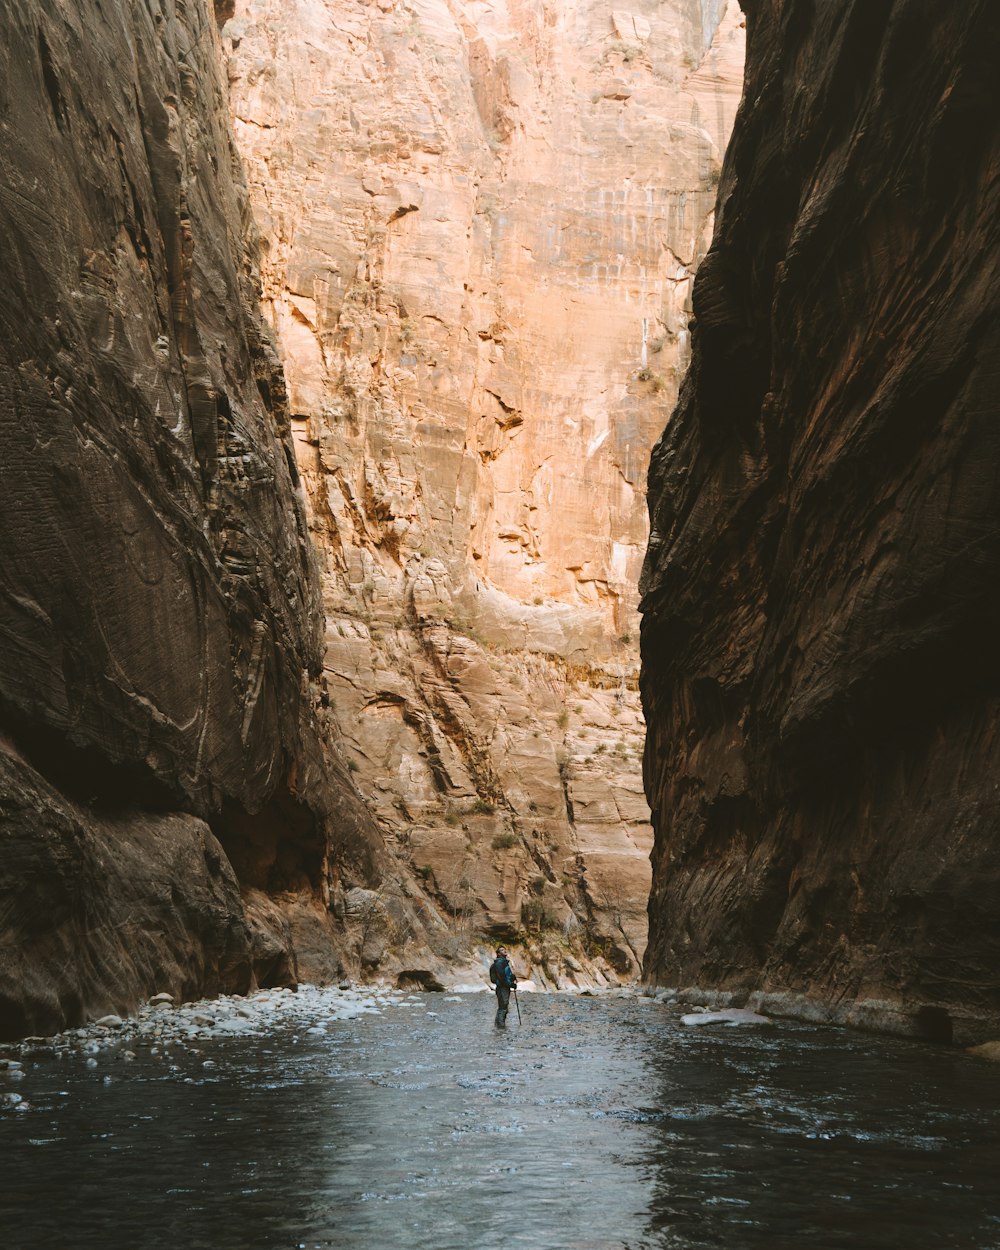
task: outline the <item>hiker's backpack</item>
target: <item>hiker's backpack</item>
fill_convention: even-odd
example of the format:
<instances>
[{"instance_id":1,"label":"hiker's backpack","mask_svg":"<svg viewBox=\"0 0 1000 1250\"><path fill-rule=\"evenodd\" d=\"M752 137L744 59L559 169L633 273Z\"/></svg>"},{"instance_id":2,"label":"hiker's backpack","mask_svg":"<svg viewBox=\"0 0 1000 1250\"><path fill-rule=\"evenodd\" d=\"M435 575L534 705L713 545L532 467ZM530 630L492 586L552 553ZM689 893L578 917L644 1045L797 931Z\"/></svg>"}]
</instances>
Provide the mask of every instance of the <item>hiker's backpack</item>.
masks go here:
<instances>
[{"instance_id":1,"label":"hiker's backpack","mask_svg":"<svg viewBox=\"0 0 1000 1250\"><path fill-rule=\"evenodd\" d=\"M492 982L496 985L502 984L509 987L513 984L513 971L509 962L505 959L498 957L492 964L490 968L490 977Z\"/></svg>"}]
</instances>

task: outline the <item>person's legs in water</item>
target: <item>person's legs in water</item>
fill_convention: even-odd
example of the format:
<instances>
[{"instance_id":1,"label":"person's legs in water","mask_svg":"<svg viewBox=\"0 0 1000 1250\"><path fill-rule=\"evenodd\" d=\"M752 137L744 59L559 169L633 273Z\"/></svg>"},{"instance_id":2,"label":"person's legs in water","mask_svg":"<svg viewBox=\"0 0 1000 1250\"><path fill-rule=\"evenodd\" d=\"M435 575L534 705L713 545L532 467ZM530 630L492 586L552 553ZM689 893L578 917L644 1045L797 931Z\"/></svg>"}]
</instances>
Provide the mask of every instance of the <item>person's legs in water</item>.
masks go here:
<instances>
[{"instance_id":1,"label":"person's legs in water","mask_svg":"<svg viewBox=\"0 0 1000 1250\"><path fill-rule=\"evenodd\" d=\"M510 987L503 985L497 985L496 990L498 1005L494 1024L498 1027L504 1027L509 1005L510 992Z\"/></svg>"}]
</instances>

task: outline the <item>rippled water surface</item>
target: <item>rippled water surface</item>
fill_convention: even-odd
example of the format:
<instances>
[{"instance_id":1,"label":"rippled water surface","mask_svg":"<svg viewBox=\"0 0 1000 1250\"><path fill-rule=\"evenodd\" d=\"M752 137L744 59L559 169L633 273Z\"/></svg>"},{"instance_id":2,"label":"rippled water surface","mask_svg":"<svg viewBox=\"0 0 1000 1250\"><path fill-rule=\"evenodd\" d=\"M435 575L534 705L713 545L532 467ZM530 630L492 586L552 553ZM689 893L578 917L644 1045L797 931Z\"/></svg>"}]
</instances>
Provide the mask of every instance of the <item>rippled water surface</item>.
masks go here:
<instances>
[{"instance_id":1,"label":"rippled water surface","mask_svg":"<svg viewBox=\"0 0 1000 1250\"><path fill-rule=\"evenodd\" d=\"M499 1246L584 1250L724 1247L1000 1248L1000 1069L952 1051L781 1022L770 1028L683 1028L674 1010L642 998L522 996L523 1025L492 1029L493 996L419 995L380 1014L330 1023L322 1036L280 1025L264 1038L235 1038L200 1044L198 1056L175 1046L166 1058L141 1050L130 1064L107 1052L89 1069L82 1056L30 1060L17 1088L31 1109L0 1112L0 1243L7 1249L276 1250L326 1247L489 1250Z\"/></svg>"}]
</instances>

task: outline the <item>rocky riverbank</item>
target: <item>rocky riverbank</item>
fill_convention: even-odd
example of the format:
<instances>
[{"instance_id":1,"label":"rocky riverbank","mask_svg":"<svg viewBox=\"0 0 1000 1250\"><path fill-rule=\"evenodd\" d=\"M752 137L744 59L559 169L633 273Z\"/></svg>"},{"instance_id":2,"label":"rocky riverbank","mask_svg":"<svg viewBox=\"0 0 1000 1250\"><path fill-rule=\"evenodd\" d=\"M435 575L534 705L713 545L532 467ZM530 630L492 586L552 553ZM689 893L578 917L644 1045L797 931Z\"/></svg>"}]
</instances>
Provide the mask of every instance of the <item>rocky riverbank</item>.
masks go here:
<instances>
[{"instance_id":1,"label":"rocky riverbank","mask_svg":"<svg viewBox=\"0 0 1000 1250\"><path fill-rule=\"evenodd\" d=\"M0 1045L0 1111L25 1112L31 1109L29 1072L36 1062L80 1060L109 1082L124 1074L122 1069L142 1053L162 1064L164 1076L193 1085L215 1066L210 1047L226 1039L261 1037L277 1029L292 1031L293 1042L300 1036L324 1036L332 1025L387 1011L415 1011L435 1017L434 1003L453 1003L461 995L490 992L481 968L468 967L469 978L434 993L377 985L361 985L347 981L335 986L300 985L294 992L283 987L241 995L227 995L178 1004L168 992L154 995L134 1016L111 1015L49 1037L27 1037L18 1042ZM631 998L640 993L635 987L604 987L600 992ZM531 980L521 980L518 992L529 995L540 988ZM562 992L593 994L595 990L586 986Z\"/></svg>"}]
</instances>

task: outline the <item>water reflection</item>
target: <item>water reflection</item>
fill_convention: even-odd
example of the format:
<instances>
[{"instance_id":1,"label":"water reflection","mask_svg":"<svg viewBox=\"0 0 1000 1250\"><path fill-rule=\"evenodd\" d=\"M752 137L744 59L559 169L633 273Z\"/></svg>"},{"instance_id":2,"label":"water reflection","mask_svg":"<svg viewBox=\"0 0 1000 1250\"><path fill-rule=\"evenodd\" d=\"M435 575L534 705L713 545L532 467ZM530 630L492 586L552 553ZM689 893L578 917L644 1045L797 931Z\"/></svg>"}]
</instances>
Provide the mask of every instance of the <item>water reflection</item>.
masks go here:
<instances>
[{"instance_id":1,"label":"water reflection","mask_svg":"<svg viewBox=\"0 0 1000 1250\"><path fill-rule=\"evenodd\" d=\"M659 1247L792 1246L888 1248L933 1246L994 1247L1000 1245L1000 1084L997 1073L962 1055L913 1044L784 1024L766 1034L728 1031L682 1035L658 1055L655 1065L661 1104L670 1109L650 1150L658 1165L644 1244Z\"/></svg>"},{"instance_id":2,"label":"water reflection","mask_svg":"<svg viewBox=\"0 0 1000 1250\"><path fill-rule=\"evenodd\" d=\"M445 1002L440 995L414 998L411 1006L332 1025L321 1037L279 1029L265 1040L231 1039L158 1058L142 1051L133 1064L107 1059L88 1070L82 1058L38 1061L18 1087L33 1106L27 1114L0 1114L0 1145L4 1166L0 1214L10 1250L60 1247L134 1250L325 1247L489 1250L502 1246L583 1250L725 1247L994 1247L1000 1245L1000 1071L952 1052L791 1025L765 1030L685 1030L664 1007L646 1001L533 996L523 1002L524 1027L492 1030L492 1000L485 996Z\"/></svg>"}]
</instances>

